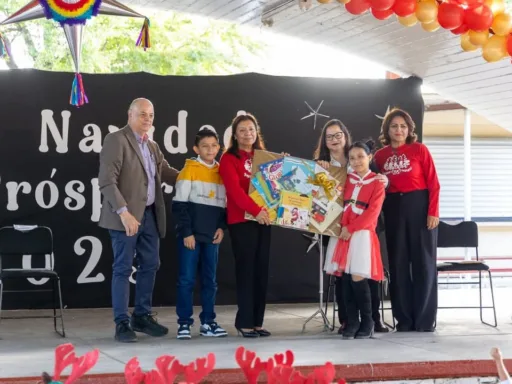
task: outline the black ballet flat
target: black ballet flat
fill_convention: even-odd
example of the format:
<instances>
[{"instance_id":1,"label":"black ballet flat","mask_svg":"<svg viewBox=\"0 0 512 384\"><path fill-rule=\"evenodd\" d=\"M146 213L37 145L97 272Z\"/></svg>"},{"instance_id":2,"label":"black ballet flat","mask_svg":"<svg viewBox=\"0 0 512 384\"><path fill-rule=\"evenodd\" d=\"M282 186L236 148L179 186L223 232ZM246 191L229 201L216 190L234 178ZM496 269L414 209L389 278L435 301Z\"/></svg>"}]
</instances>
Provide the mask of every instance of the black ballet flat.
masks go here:
<instances>
[{"instance_id":1,"label":"black ballet flat","mask_svg":"<svg viewBox=\"0 0 512 384\"><path fill-rule=\"evenodd\" d=\"M271 334L268 330L264 329L260 329L258 330L254 330L260 335L258 336L265 337L271 336Z\"/></svg>"},{"instance_id":2,"label":"black ballet flat","mask_svg":"<svg viewBox=\"0 0 512 384\"><path fill-rule=\"evenodd\" d=\"M245 331L241 329L237 328L238 334L245 338L258 338L260 335L257 331L253 330L249 331Z\"/></svg>"}]
</instances>

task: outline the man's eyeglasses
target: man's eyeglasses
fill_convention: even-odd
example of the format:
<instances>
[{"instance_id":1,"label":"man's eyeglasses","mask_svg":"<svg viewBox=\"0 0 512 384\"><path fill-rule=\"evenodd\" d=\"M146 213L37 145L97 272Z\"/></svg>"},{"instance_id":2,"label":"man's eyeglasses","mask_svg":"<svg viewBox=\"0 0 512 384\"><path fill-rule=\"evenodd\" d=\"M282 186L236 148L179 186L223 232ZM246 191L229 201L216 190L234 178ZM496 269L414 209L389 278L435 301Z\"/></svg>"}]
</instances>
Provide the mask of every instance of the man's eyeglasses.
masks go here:
<instances>
[{"instance_id":1,"label":"man's eyeglasses","mask_svg":"<svg viewBox=\"0 0 512 384\"><path fill-rule=\"evenodd\" d=\"M334 134L328 135L326 135L326 141L333 141L334 139L339 140L343 138L344 136L345 135L341 132L339 132Z\"/></svg>"}]
</instances>

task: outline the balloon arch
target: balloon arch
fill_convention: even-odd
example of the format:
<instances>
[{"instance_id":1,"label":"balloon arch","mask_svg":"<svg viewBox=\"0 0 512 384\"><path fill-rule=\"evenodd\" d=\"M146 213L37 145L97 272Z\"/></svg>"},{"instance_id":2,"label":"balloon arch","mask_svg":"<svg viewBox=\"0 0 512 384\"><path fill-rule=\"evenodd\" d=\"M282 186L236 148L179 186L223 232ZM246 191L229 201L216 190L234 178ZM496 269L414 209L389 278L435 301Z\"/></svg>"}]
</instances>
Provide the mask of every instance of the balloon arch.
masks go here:
<instances>
[{"instance_id":1,"label":"balloon arch","mask_svg":"<svg viewBox=\"0 0 512 384\"><path fill-rule=\"evenodd\" d=\"M441 28L445 29L456 35L460 35L460 42L462 50L469 52L481 49L482 57L488 62L496 62L512 55L512 17L506 9L505 0L447 0L443 1L435 0L336 0L345 5L346 10L353 15L360 15L366 12L370 11L377 20L387 20L395 14L400 24L406 27L411 27L419 22L424 30L428 32L433 32ZM303 2L309 3L307 8L311 6L308 0L299 0L299 7L304 8ZM329 3L334 0L317 0L323 4Z\"/></svg>"},{"instance_id":2,"label":"balloon arch","mask_svg":"<svg viewBox=\"0 0 512 384\"><path fill-rule=\"evenodd\" d=\"M395 14L400 24L406 27L411 27L419 22L425 31L430 32L443 28L460 37L461 49L468 52L481 49L482 57L488 62L496 62L512 55L512 17L506 9L505 0L332 0L316 0L323 4L337 1L343 4L348 12L356 16L370 11L377 20L387 20ZM150 47L149 22L147 18L115 0L31 0L28 4L2 22L0 26L15 23L37 19L45 17L60 23L68 42L74 63L75 73L70 100L71 105L80 106L88 102L80 72L80 58L83 33L87 19L101 14L144 18L144 23L136 45L145 49ZM0 33L0 57L9 55L8 48ZM298 0L301 9L311 8L311 0Z\"/></svg>"}]
</instances>

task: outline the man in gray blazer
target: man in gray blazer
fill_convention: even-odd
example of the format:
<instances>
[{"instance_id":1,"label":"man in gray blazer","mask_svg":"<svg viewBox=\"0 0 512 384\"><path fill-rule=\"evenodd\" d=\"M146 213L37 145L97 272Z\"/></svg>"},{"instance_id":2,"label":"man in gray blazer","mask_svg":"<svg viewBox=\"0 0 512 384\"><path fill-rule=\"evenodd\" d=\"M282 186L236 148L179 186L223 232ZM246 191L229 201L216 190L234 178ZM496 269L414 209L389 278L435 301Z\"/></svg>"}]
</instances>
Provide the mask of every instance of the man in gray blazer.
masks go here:
<instances>
[{"instance_id":1,"label":"man in gray blazer","mask_svg":"<svg viewBox=\"0 0 512 384\"><path fill-rule=\"evenodd\" d=\"M178 174L177 170L170 167L157 143L148 138L148 133L153 124L154 110L152 103L146 99L136 99L131 104L128 113L128 124L123 128L106 136L100 156L100 162L98 182L103 199L99 225L109 230L112 242L113 252L112 303L116 326L115 339L121 342L133 342L137 340L135 332L142 332L155 337L167 335L169 329L157 323L151 312L153 291L156 273L160 266L159 249L159 239L166 235L166 210L161 186L162 182L174 185ZM133 315L129 318L128 311L130 288L129 278L131 274L134 256L137 264L135 303Z\"/></svg>"}]
</instances>

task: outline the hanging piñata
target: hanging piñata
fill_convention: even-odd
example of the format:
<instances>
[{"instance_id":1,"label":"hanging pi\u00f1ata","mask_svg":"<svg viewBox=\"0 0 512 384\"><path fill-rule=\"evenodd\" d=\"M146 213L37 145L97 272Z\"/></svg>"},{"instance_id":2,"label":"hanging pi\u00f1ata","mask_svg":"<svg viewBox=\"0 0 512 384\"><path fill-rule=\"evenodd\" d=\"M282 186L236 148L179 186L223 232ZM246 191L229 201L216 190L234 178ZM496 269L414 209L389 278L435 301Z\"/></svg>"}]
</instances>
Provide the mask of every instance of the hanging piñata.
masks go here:
<instances>
[{"instance_id":1,"label":"hanging pi\u00f1ata","mask_svg":"<svg viewBox=\"0 0 512 384\"><path fill-rule=\"evenodd\" d=\"M143 18L144 23L136 44L145 50L151 47L149 33L149 19L115 0L33 0L1 23L0 26L43 18L51 19L59 23L63 29L71 52L75 70L75 77L73 82L70 103L75 106L81 106L88 102L80 72L80 60L83 36L86 23L90 18L99 14ZM7 45L0 34L0 56L10 56Z\"/></svg>"}]
</instances>

